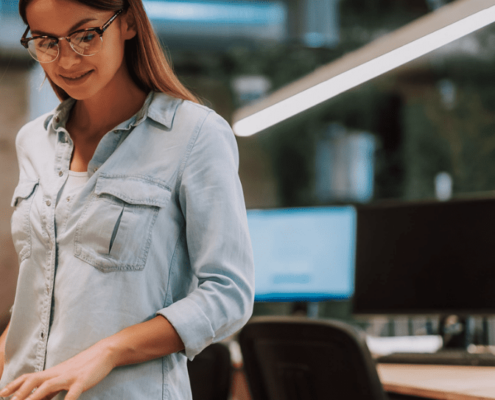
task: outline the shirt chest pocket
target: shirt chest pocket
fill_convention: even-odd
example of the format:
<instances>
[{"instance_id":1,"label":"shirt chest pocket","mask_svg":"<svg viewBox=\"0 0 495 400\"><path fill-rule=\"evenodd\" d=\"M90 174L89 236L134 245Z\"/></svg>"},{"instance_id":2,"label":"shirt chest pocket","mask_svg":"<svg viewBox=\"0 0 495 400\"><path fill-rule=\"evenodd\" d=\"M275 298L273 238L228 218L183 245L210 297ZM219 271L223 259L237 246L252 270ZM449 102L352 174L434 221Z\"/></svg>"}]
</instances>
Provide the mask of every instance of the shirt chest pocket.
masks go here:
<instances>
[{"instance_id":1,"label":"shirt chest pocket","mask_svg":"<svg viewBox=\"0 0 495 400\"><path fill-rule=\"evenodd\" d=\"M31 253L32 229L31 230L30 213L31 207L39 181L37 180L26 180L24 181L20 181L14 192L11 204L15 209L12 215L11 222L12 237L16 251L19 257L20 261L29 258Z\"/></svg>"},{"instance_id":2,"label":"shirt chest pocket","mask_svg":"<svg viewBox=\"0 0 495 400\"><path fill-rule=\"evenodd\" d=\"M74 245L75 256L104 272L119 270L142 270L145 266L148 253L150 247L153 229L159 210L167 205L170 200L171 194L170 189L161 184L139 177L119 177L107 176L102 174L98 178L95 190L77 224Z\"/></svg>"}]
</instances>

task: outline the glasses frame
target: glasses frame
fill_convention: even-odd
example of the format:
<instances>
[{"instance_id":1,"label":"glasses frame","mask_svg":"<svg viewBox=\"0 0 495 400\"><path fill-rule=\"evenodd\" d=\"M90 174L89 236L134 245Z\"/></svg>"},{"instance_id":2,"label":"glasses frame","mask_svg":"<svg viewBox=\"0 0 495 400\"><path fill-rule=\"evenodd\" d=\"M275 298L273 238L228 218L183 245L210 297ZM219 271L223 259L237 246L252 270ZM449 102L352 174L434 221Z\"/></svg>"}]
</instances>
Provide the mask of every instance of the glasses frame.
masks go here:
<instances>
[{"instance_id":1,"label":"glasses frame","mask_svg":"<svg viewBox=\"0 0 495 400\"><path fill-rule=\"evenodd\" d=\"M100 27L96 27L77 30L71 33L66 37L59 37L47 35L40 35L27 38L26 36L30 29L29 25L20 40L21 45L26 48L31 56L37 61L41 63L50 63L55 61L58 57L60 53L60 48L59 43L63 38L69 43L71 48L76 54L87 57L89 56L93 56L99 52L90 55L86 55L78 53L74 48L71 42L71 36L78 33L91 31L96 32L99 36L101 41L103 41L102 37L103 34L110 25L125 9L120 9L104 24ZM57 46L57 56L51 61L46 62L42 62L36 59L29 51L29 41L40 38L47 39L54 39Z\"/></svg>"}]
</instances>

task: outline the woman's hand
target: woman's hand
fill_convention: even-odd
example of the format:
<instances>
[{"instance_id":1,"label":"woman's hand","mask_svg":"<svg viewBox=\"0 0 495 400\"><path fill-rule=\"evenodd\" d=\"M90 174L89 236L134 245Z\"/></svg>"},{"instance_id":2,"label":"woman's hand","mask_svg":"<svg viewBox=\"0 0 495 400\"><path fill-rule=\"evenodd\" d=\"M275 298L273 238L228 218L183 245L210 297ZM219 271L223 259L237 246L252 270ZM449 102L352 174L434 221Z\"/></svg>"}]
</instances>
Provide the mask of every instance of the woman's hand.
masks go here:
<instances>
[{"instance_id":1,"label":"woman's hand","mask_svg":"<svg viewBox=\"0 0 495 400\"><path fill-rule=\"evenodd\" d=\"M0 396L8 396L15 394L12 400L47 400L51 399L64 390L68 392L64 400L74 400L78 399L80 395L100 382L111 372L114 367L112 360L110 351L100 342L99 342L75 356L47 370L23 375L10 383L0 392ZM37 389L32 393L35 388Z\"/></svg>"},{"instance_id":2,"label":"woman's hand","mask_svg":"<svg viewBox=\"0 0 495 400\"><path fill-rule=\"evenodd\" d=\"M165 317L158 315L150 320L128 327L119 332L100 341L86 350L60 364L41 372L22 375L8 385L0 392L0 396L4 397L16 394L11 400L50 400L62 391L68 391L65 400L77 400L81 394L99 383L116 367L144 362L168 355L184 349L184 344L175 329ZM31 393L36 387L36 391Z\"/></svg>"}]
</instances>

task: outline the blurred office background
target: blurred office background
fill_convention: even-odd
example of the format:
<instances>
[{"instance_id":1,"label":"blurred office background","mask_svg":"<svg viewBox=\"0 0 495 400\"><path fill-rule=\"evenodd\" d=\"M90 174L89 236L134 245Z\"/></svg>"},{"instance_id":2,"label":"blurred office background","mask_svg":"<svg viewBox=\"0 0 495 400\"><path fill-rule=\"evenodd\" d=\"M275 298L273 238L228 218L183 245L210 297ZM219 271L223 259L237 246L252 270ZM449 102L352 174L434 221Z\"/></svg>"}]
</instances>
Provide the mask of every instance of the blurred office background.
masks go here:
<instances>
[{"instance_id":1,"label":"blurred office background","mask_svg":"<svg viewBox=\"0 0 495 400\"><path fill-rule=\"evenodd\" d=\"M254 136L237 139L240 153L240 174L248 209L257 209L359 204L388 200L447 199L453 196L480 196L495 189L495 26L489 26L345 93L280 125ZM208 105L231 122L234 110L260 98L365 45L447 4L448 0L280 0L276 1L222 0L154 0L144 2L152 22L182 81ZM18 266L10 235L11 197L19 177L14 144L18 129L28 121L54 108L58 103L47 82L43 83L43 72L19 43L24 27L17 13L18 0L0 0L0 331L7 324L9 309L13 303ZM426 334L427 316L387 318L381 317L359 322L373 335ZM317 311L318 316L352 320L350 300L321 302ZM255 305L255 314L289 314L298 309L294 302L260 302Z\"/></svg>"}]
</instances>

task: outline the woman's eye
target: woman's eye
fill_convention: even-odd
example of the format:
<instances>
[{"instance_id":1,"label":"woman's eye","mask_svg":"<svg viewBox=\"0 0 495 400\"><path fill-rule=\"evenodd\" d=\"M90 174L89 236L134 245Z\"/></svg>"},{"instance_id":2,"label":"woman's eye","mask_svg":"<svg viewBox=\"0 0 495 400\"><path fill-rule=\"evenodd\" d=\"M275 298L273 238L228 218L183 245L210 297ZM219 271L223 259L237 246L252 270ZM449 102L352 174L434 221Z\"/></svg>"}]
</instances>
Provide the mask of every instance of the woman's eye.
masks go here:
<instances>
[{"instance_id":1,"label":"woman's eye","mask_svg":"<svg viewBox=\"0 0 495 400\"><path fill-rule=\"evenodd\" d=\"M87 33L84 33L79 36L76 37L76 42L79 43L88 43L92 41L95 37L95 33L91 32Z\"/></svg>"},{"instance_id":2,"label":"woman's eye","mask_svg":"<svg viewBox=\"0 0 495 400\"><path fill-rule=\"evenodd\" d=\"M94 33L89 33L91 34L87 34L84 39L87 43L88 42L94 39L95 35Z\"/></svg>"},{"instance_id":3,"label":"woman's eye","mask_svg":"<svg viewBox=\"0 0 495 400\"><path fill-rule=\"evenodd\" d=\"M56 42L55 41L43 40L38 43L38 47L44 49L51 49L56 46Z\"/></svg>"}]
</instances>

